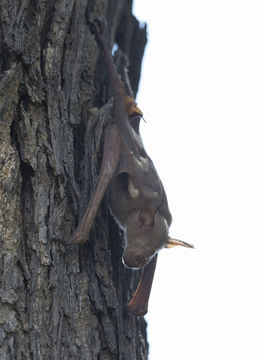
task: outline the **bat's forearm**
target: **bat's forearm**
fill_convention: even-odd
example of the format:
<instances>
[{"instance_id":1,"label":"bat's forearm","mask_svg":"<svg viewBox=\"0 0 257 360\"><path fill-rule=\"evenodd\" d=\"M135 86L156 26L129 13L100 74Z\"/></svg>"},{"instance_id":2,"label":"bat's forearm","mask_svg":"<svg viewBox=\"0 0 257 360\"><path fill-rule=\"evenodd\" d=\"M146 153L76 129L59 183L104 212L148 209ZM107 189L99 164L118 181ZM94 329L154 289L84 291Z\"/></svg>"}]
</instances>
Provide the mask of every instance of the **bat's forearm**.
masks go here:
<instances>
[{"instance_id":1,"label":"bat's forearm","mask_svg":"<svg viewBox=\"0 0 257 360\"><path fill-rule=\"evenodd\" d=\"M149 299L153 280L156 266L157 259L158 255L156 254L152 260L145 266L142 273L141 278L134 295L133 296L129 304L128 305L128 311L132 313L133 315L138 316L144 316L147 312Z\"/></svg>"},{"instance_id":2,"label":"bat's forearm","mask_svg":"<svg viewBox=\"0 0 257 360\"><path fill-rule=\"evenodd\" d=\"M100 204L108 186L116 171L119 162L120 154L120 142L121 140L119 131L115 125L110 125L105 129L104 151L102 164L98 179L97 185L94 191L90 201L87 209L80 223L73 236L71 243L74 244L83 244L87 240L89 233L94 221Z\"/></svg>"},{"instance_id":3,"label":"bat's forearm","mask_svg":"<svg viewBox=\"0 0 257 360\"><path fill-rule=\"evenodd\" d=\"M91 199L90 203L78 227L73 235L72 240L72 244L81 244L85 243L88 238L89 232L93 224L98 208L98 203L96 207L94 204L96 200L97 199ZM102 193L100 196L99 203L101 202L102 198Z\"/></svg>"}]
</instances>

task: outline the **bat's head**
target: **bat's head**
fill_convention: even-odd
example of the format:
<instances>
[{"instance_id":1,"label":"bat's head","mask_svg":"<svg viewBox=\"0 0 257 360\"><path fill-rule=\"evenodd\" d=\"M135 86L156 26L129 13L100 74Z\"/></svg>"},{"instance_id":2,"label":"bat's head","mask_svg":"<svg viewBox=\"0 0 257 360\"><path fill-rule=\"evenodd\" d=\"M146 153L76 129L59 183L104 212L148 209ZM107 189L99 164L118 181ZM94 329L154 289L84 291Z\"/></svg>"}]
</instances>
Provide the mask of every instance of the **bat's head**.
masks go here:
<instances>
[{"instance_id":1,"label":"bat's head","mask_svg":"<svg viewBox=\"0 0 257 360\"><path fill-rule=\"evenodd\" d=\"M130 215L126 224L126 244L123 256L123 263L130 268L141 268L151 261L155 254L163 247L170 248L178 245L193 248L193 245L177 239L170 238L168 234L169 228L166 219L159 212L152 208L147 208L135 212Z\"/></svg>"},{"instance_id":2,"label":"bat's head","mask_svg":"<svg viewBox=\"0 0 257 360\"><path fill-rule=\"evenodd\" d=\"M152 208L147 208L135 212L130 215L126 225L126 244L123 259L125 265L130 268L142 268L151 260L156 253L168 243L168 227L166 219L157 211Z\"/></svg>"}]
</instances>

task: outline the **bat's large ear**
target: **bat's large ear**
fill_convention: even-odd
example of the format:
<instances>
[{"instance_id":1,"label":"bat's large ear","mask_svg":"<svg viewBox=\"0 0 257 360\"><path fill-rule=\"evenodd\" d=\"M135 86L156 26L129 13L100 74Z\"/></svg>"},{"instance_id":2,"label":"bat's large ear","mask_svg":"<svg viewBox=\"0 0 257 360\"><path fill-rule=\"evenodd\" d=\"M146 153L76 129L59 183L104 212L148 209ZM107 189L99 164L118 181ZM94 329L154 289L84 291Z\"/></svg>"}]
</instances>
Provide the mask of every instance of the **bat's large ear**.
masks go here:
<instances>
[{"instance_id":1,"label":"bat's large ear","mask_svg":"<svg viewBox=\"0 0 257 360\"><path fill-rule=\"evenodd\" d=\"M182 246L192 248L194 248L194 246L190 244L183 241L171 238L169 238L165 246L165 248L171 248L177 246Z\"/></svg>"},{"instance_id":2,"label":"bat's large ear","mask_svg":"<svg viewBox=\"0 0 257 360\"><path fill-rule=\"evenodd\" d=\"M139 221L140 227L147 229L151 229L154 225L155 221L155 209L153 208L147 208L140 210L138 215L138 219Z\"/></svg>"}]
</instances>

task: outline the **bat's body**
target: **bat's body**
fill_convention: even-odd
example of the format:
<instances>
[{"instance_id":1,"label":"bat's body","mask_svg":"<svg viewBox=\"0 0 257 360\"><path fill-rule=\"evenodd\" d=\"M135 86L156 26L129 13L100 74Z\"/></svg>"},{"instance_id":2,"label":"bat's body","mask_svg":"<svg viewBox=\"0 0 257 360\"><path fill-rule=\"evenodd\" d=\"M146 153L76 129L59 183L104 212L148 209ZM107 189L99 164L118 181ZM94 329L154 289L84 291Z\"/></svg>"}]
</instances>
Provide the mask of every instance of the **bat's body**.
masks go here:
<instances>
[{"instance_id":1,"label":"bat's body","mask_svg":"<svg viewBox=\"0 0 257 360\"><path fill-rule=\"evenodd\" d=\"M168 234L171 218L164 188L151 160L144 148L139 132L139 124L143 113L138 109L131 93L127 94L125 89L130 89L129 84L123 84L114 66L111 53L104 39L103 31L100 31L101 23L95 21L92 28L97 39L103 48L109 71L114 99L114 106L113 123L107 126L105 133L104 148L102 164L97 184L86 211L73 237L72 242L80 244L86 241L91 227L93 223L99 206L105 193L108 192L108 201L112 212L120 225L124 230L126 237L126 244L123 257L124 264L131 268L144 268L138 288L129 305L129 311L136 315L140 316L146 313L157 257L157 252L164 247L171 247L176 245L191 246L185 243L169 238Z\"/></svg>"}]
</instances>

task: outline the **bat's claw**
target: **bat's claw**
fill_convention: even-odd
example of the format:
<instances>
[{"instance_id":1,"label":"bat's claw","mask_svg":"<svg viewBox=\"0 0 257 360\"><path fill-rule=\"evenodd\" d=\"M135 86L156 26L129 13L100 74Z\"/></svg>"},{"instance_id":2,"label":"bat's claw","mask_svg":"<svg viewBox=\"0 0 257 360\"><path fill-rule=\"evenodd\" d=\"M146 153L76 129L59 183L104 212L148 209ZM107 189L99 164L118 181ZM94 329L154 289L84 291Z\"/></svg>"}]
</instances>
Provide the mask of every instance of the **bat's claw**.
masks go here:
<instances>
[{"instance_id":1,"label":"bat's claw","mask_svg":"<svg viewBox=\"0 0 257 360\"><path fill-rule=\"evenodd\" d=\"M86 235L78 231L76 232L75 232L71 240L71 243L74 244L84 244L87 240L88 239Z\"/></svg>"},{"instance_id":2,"label":"bat's claw","mask_svg":"<svg viewBox=\"0 0 257 360\"><path fill-rule=\"evenodd\" d=\"M104 36L107 27L107 23L105 19L103 18L97 18L90 22L89 23L92 33L93 32L97 37L102 36L100 37Z\"/></svg>"},{"instance_id":3,"label":"bat's claw","mask_svg":"<svg viewBox=\"0 0 257 360\"><path fill-rule=\"evenodd\" d=\"M122 67L128 71L127 68L128 70L129 64L129 60L128 56L124 53L122 51L122 57L121 59L122 63Z\"/></svg>"}]
</instances>

